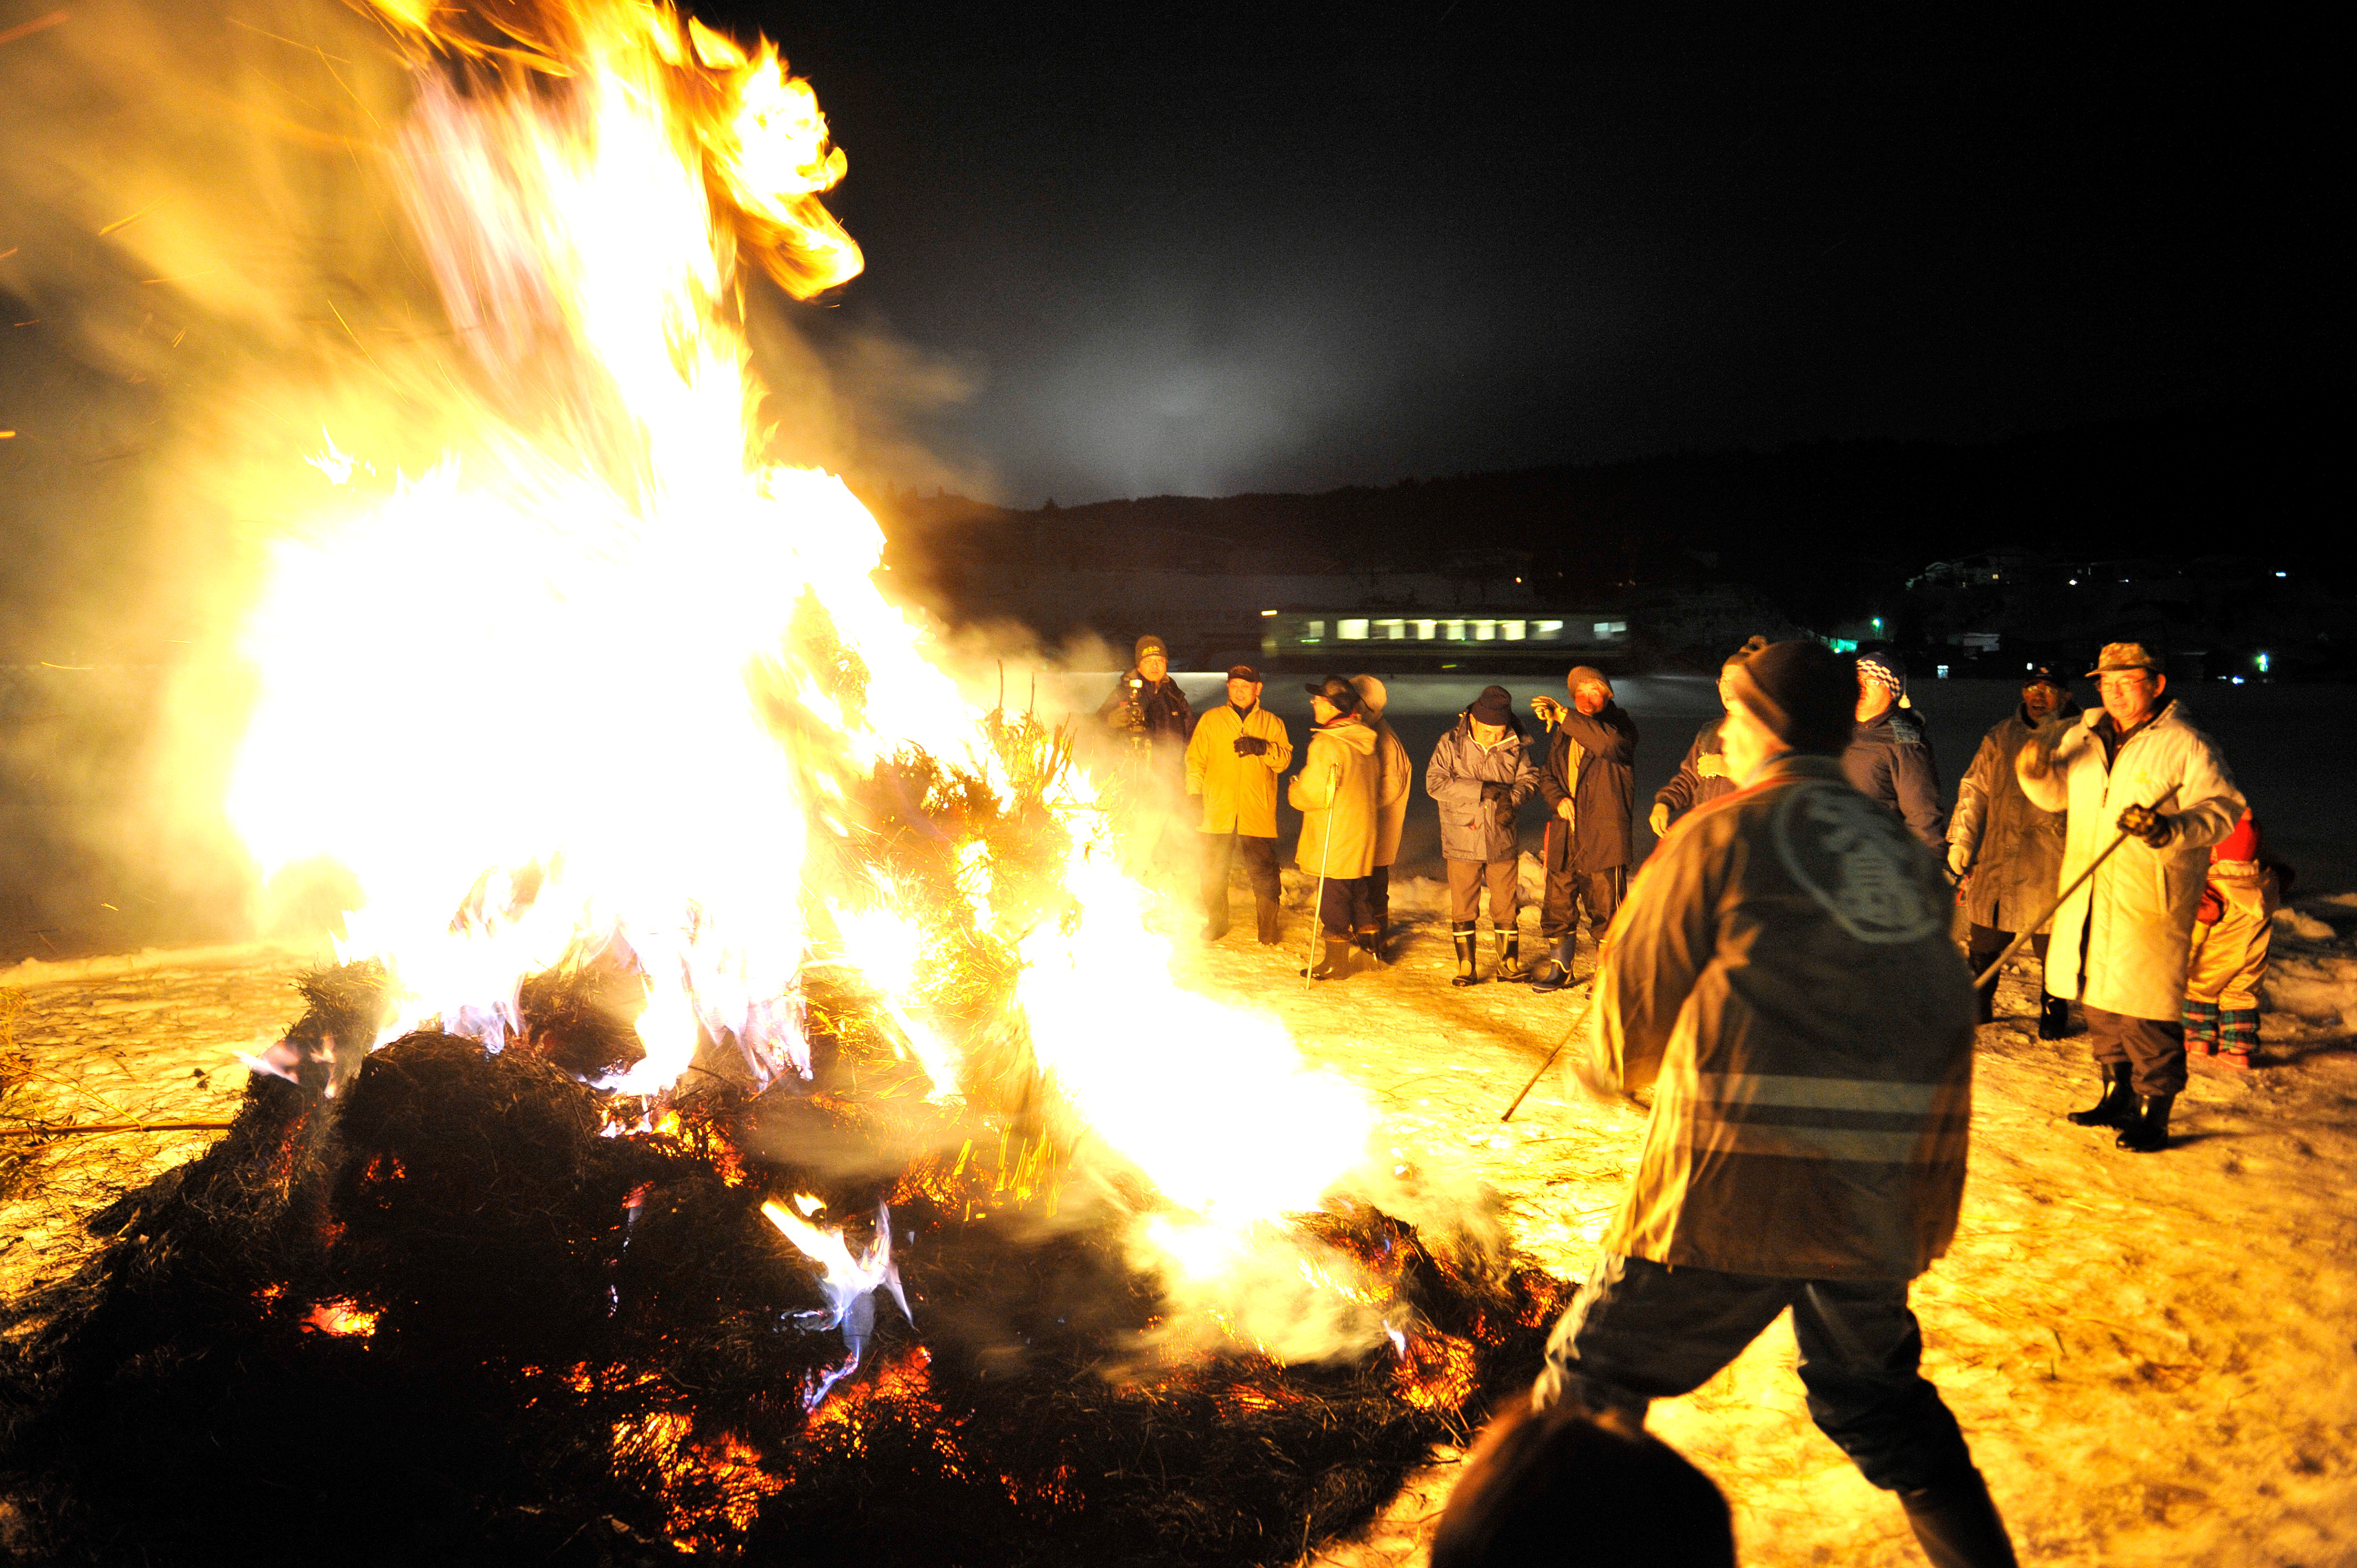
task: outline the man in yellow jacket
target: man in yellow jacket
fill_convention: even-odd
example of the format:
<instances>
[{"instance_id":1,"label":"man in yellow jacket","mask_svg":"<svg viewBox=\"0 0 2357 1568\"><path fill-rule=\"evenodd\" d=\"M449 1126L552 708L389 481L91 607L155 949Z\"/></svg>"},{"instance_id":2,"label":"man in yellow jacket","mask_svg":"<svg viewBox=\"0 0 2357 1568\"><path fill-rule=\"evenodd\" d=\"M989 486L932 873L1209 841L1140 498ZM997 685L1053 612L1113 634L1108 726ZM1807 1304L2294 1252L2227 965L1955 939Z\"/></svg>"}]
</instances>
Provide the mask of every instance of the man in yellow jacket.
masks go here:
<instances>
[{"instance_id":1,"label":"man in yellow jacket","mask_svg":"<svg viewBox=\"0 0 2357 1568\"><path fill-rule=\"evenodd\" d=\"M1276 860L1276 779L1291 763L1292 746L1284 722L1260 704L1263 679L1251 666L1238 664L1227 672L1227 703L1204 714L1197 723L1185 757L1187 793L1200 802L1201 893L1206 917L1204 940L1219 940L1230 929L1229 868L1240 845L1255 897L1259 942L1277 944L1281 884Z\"/></svg>"},{"instance_id":2,"label":"man in yellow jacket","mask_svg":"<svg viewBox=\"0 0 2357 1568\"><path fill-rule=\"evenodd\" d=\"M1854 728L1854 666L1817 642L1788 642L1765 648L1735 670L1721 742L1738 791L1687 813L1656 848L1611 926L1577 1066L1592 1088L1617 1095L1652 1090L1650 1122L1631 1187L1603 1238L1605 1256L1552 1335L1534 1403L1569 1406L1639 1429L1651 1399L1684 1395L1715 1374L1789 1307L1811 1414L1875 1486L1897 1492L1918 1538L1941 1568L2013 1568L2015 1553L1953 1414L1918 1369L1921 1342L1908 1284L1950 1245L1965 1176L1975 1026L1973 991L1949 932L1953 902L1938 864L1897 819L1847 783L1840 762Z\"/></svg>"},{"instance_id":3,"label":"man in yellow jacket","mask_svg":"<svg viewBox=\"0 0 2357 1568\"><path fill-rule=\"evenodd\" d=\"M1304 814L1296 861L1304 875L1316 879L1324 942L1323 957L1306 972L1312 980L1332 979L1346 973L1353 931L1370 918L1369 886L1378 837L1381 773L1374 732L1363 722L1360 694L1346 679L1332 677L1309 687L1314 722L1304 767L1289 786L1288 801Z\"/></svg>"}]
</instances>

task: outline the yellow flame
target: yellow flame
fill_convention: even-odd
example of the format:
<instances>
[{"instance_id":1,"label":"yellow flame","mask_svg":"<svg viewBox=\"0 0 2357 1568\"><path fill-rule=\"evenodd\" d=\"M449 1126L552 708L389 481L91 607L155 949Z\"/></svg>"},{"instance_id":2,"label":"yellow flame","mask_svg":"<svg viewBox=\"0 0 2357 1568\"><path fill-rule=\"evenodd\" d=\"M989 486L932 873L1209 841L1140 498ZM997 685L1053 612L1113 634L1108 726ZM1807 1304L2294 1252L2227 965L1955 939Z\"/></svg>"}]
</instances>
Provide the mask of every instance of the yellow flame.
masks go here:
<instances>
[{"instance_id":1,"label":"yellow flame","mask_svg":"<svg viewBox=\"0 0 2357 1568\"><path fill-rule=\"evenodd\" d=\"M512 1026L519 979L608 946L634 960L650 990L630 1090L662 1090L704 1043L734 1043L758 1076L806 1068L796 982L813 947L803 918L804 812L907 744L974 764L1005 788L980 713L929 656L925 635L877 590L881 530L836 478L761 462L737 295L737 254L748 247L790 291L812 295L856 274L859 253L817 199L844 172L813 96L765 40L748 48L659 5L590 0L559 10L506 0L493 15L377 0L386 23L427 61L397 150L415 231L475 365L471 444L423 474L382 481L332 440L312 461L333 482L316 521L284 540L242 641L260 689L228 805L265 873L320 855L347 866L365 891L344 951L383 957L408 993L449 1027L500 1041ZM1373 1115L1340 1080L1306 1071L1281 1026L1183 992L1169 976L1168 944L1146 929L1150 896L1119 871L1089 779L1074 775L1057 801L1077 920L1044 923L1023 940L1017 994L1038 1057L1099 1134L1202 1225L1235 1230L1309 1206L1360 1158ZM957 1083L958 1054L917 999L917 927L884 890L864 908L831 909L840 939L943 1094ZM846 704L787 651L796 605L813 600L865 668L865 702ZM960 890L986 921L993 877L978 845L960 863ZM762 705L782 693L811 720L781 745ZM1168 1266L1222 1269L1232 1250L1181 1243ZM770 1217L801 1246L816 1229L779 1208ZM489 74L462 93L447 82L453 70Z\"/></svg>"}]
</instances>

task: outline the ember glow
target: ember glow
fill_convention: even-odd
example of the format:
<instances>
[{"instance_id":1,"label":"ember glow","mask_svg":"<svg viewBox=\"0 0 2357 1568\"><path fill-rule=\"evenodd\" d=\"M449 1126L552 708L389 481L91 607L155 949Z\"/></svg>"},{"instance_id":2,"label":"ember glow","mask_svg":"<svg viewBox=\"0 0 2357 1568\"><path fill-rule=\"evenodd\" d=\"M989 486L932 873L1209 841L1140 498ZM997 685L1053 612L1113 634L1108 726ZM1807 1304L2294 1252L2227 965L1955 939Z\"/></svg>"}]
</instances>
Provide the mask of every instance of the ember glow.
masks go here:
<instances>
[{"instance_id":1,"label":"ember glow","mask_svg":"<svg viewBox=\"0 0 2357 1568\"><path fill-rule=\"evenodd\" d=\"M849 967L870 987L941 1100L957 1095L967 1046L928 1004L924 969L954 961L845 824L848 792L910 747L972 773L1004 799L1019 788L996 725L929 656L925 633L877 591L881 531L837 478L764 462L760 422L783 417L749 377L739 272L750 263L802 298L854 277L862 258L820 200L845 171L813 96L767 42L745 48L659 5L594 0L544 13L507 7L497 30L461 11L378 0L378 12L418 64L414 104L393 147L414 229L467 355L447 379L475 435L423 475L378 472L365 429L326 432L317 452L320 510L288 532L242 639L260 693L231 787L231 815L264 874L322 856L350 870L365 894L342 945L346 958L381 957L406 998L385 1038L424 1015L499 1049L518 1039L520 982L566 966L618 963L640 980L640 1058L603 1086L660 1100L700 1051L722 1052L754 1088L811 1072L802 977L818 966ZM960 848L961 916L1019 954L1015 1008L1033 1058L1092 1136L1148 1179L1163 1210L1135 1232L1192 1309L1280 1355L1326 1355L1381 1339L1381 1316L1335 1254L1304 1267L1275 1220L1309 1208L1361 1159L1372 1113L1340 1079L1307 1072L1280 1026L1180 991L1087 774L1067 767L1049 787L1066 908L1051 919L993 902L1006 879L979 840ZM773 1204L770 1220L818 1268L854 1368L878 1288L899 1294L887 1218L856 1257L840 1233ZM1284 1280L1291 1330L1275 1339L1236 1326L1218 1285Z\"/></svg>"}]
</instances>

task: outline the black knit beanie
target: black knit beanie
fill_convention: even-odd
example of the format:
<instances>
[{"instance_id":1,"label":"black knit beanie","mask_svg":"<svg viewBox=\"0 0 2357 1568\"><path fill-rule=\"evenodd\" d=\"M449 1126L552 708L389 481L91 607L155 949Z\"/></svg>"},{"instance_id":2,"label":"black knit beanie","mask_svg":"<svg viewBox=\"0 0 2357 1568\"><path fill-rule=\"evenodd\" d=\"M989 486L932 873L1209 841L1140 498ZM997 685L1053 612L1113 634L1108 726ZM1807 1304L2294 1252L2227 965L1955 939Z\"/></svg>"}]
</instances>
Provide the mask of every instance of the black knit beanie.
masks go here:
<instances>
[{"instance_id":1,"label":"black knit beanie","mask_svg":"<svg viewBox=\"0 0 2357 1568\"><path fill-rule=\"evenodd\" d=\"M1796 640L1770 644L1727 671L1735 694L1785 744L1797 752L1837 756L1846 748L1855 727L1858 689L1854 660L1837 654L1815 640Z\"/></svg>"}]
</instances>

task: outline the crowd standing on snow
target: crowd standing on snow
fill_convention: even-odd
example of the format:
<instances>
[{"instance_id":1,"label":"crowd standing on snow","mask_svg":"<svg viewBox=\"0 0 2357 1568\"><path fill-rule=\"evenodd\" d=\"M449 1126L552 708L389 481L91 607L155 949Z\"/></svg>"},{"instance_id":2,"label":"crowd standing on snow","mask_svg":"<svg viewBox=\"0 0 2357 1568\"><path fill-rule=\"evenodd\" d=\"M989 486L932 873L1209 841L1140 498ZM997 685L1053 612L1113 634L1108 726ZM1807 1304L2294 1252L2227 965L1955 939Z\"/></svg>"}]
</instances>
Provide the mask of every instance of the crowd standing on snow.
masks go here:
<instances>
[{"instance_id":1,"label":"crowd standing on snow","mask_svg":"<svg viewBox=\"0 0 2357 1568\"><path fill-rule=\"evenodd\" d=\"M2069 1120L2115 1130L2120 1148L2149 1153L2166 1146L2173 1099L2184 1088L2189 1045L2245 1068L2258 1041L2257 992L2287 870L2275 865L2215 744L2193 725L2149 650L2119 642L2105 647L2092 671L2101 703L2083 712L2056 668L2031 669L2014 712L1987 731L1946 808L1937 760L1896 659L1876 652L1841 661L1853 688L1850 730L1837 757L1844 781L1942 859L1963 915L1979 1023L1993 1020L1998 961L2025 940L2040 966L2040 1036L2062 1038L2078 1001L2103 1088L2097 1102ZM1243 859L1262 943L1282 942L1275 800L1279 780L1298 758L1286 798L1304 817L1294 863L1316 888L1318 948L1305 973L1324 981L1388 959L1389 886L1413 793L1413 760L1383 715L1388 692L1372 674L1310 682L1313 724L1303 748L1262 704L1263 677L1248 665L1228 671L1227 702L1197 719L1169 673L1167 645L1149 635L1098 713L1129 745L1148 794L1183 795L1193 825L1206 940L1230 930L1230 867ZM1603 671L1581 665L1568 671L1566 701L1536 695L1527 727L1504 686L1488 686L1458 715L1423 766L1446 868L1456 985L1526 981L1542 993L1570 984L1581 915L1601 954L1636 873L1632 784L1640 734ZM1699 727L1675 774L1650 803L1650 826L1663 844L1739 790L1719 717ZM1521 809L1535 794L1549 810L1539 842L1541 955L1526 966L1520 947ZM1727 713L1745 669L1769 647L1755 637L1722 665L1717 692ZM1486 976L1480 918L1490 925Z\"/></svg>"}]
</instances>

